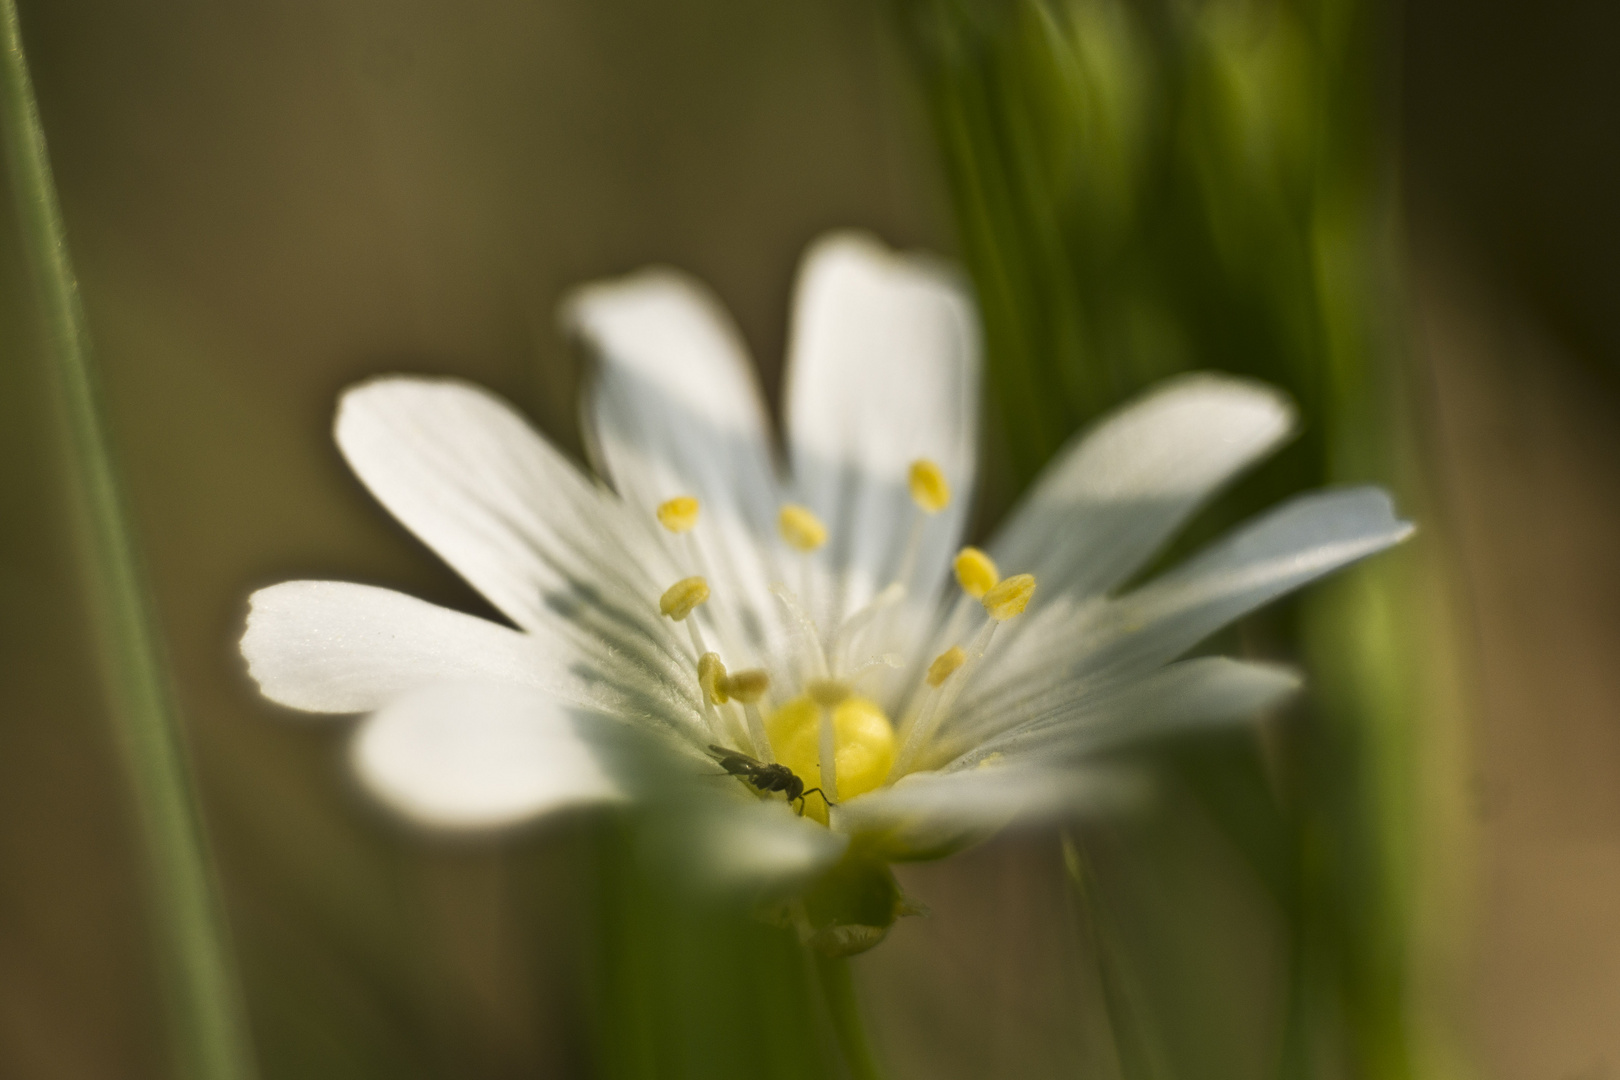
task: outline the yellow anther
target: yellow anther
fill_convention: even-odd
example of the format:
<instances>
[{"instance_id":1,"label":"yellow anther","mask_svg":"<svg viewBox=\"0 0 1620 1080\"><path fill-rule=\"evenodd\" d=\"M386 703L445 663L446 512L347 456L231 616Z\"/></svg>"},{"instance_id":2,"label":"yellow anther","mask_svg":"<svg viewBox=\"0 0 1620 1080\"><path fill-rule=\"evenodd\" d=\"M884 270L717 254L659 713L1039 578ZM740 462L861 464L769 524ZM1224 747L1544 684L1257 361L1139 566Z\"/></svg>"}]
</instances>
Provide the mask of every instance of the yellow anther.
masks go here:
<instances>
[{"instance_id":1,"label":"yellow anther","mask_svg":"<svg viewBox=\"0 0 1620 1080\"><path fill-rule=\"evenodd\" d=\"M954 561L955 576L963 591L975 599L981 599L992 589L996 587L1000 579L997 567L988 555L976 547L969 546L961 549Z\"/></svg>"},{"instance_id":2,"label":"yellow anther","mask_svg":"<svg viewBox=\"0 0 1620 1080\"><path fill-rule=\"evenodd\" d=\"M945 509L951 501L951 489L940 467L930 459L918 459L911 464L909 472L909 487L911 496L916 505L926 513L935 514Z\"/></svg>"},{"instance_id":3,"label":"yellow anther","mask_svg":"<svg viewBox=\"0 0 1620 1080\"><path fill-rule=\"evenodd\" d=\"M699 575L680 580L665 591L660 600L659 606L662 613L677 622L682 621L709 598L710 592L706 580Z\"/></svg>"},{"instance_id":4,"label":"yellow anther","mask_svg":"<svg viewBox=\"0 0 1620 1080\"><path fill-rule=\"evenodd\" d=\"M967 657L965 651L959 646L954 646L938 656L928 668L926 679L928 686L936 688L940 686L966 662Z\"/></svg>"},{"instance_id":5,"label":"yellow anther","mask_svg":"<svg viewBox=\"0 0 1620 1080\"><path fill-rule=\"evenodd\" d=\"M754 703L764 696L770 685L770 680L767 672L757 669L747 669L735 673L723 679L721 684L726 694L746 704Z\"/></svg>"},{"instance_id":6,"label":"yellow anther","mask_svg":"<svg viewBox=\"0 0 1620 1080\"><path fill-rule=\"evenodd\" d=\"M998 622L1004 622L1022 613L1032 597L1036 584L1034 576L1026 573L1012 576L1002 581L983 595L981 602L991 618Z\"/></svg>"},{"instance_id":7,"label":"yellow anther","mask_svg":"<svg viewBox=\"0 0 1620 1080\"><path fill-rule=\"evenodd\" d=\"M691 496L680 496L670 499L659 505L656 512L657 517L662 526L672 533L679 534L689 531L696 525L700 510L699 500Z\"/></svg>"},{"instance_id":8,"label":"yellow anther","mask_svg":"<svg viewBox=\"0 0 1620 1080\"><path fill-rule=\"evenodd\" d=\"M778 522L780 534L787 543L803 552L815 551L825 543L827 538L827 528L812 511L802 505L788 504L781 508Z\"/></svg>"},{"instance_id":9,"label":"yellow anther","mask_svg":"<svg viewBox=\"0 0 1620 1080\"><path fill-rule=\"evenodd\" d=\"M852 692L848 684L836 679L812 679L806 686L807 695L818 705L825 708L834 708L850 696Z\"/></svg>"},{"instance_id":10,"label":"yellow anther","mask_svg":"<svg viewBox=\"0 0 1620 1080\"><path fill-rule=\"evenodd\" d=\"M729 699L726 688L727 674L723 663L717 653L707 652L701 657L698 664L698 674L699 682L707 698L713 705L725 705Z\"/></svg>"}]
</instances>

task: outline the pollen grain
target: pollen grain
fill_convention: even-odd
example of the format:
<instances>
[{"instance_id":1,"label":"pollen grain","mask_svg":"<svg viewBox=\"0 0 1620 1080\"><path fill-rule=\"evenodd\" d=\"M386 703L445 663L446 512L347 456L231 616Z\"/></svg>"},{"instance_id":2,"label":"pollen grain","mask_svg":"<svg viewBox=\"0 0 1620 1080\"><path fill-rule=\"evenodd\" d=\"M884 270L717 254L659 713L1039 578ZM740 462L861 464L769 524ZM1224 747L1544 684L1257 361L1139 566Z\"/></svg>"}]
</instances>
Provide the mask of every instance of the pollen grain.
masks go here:
<instances>
[{"instance_id":1,"label":"pollen grain","mask_svg":"<svg viewBox=\"0 0 1620 1080\"><path fill-rule=\"evenodd\" d=\"M699 575L680 580L666 590L660 599L659 605L661 613L677 622L682 621L709 598L710 590L706 580Z\"/></svg>"},{"instance_id":2,"label":"pollen grain","mask_svg":"<svg viewBox=\"0 0 1620 1080\"><path fill-rule=\"evenodd\" d=\"M720 684L726 694L745 704L752 704L760 700L769 688L770 680L767 672L759 669L744 669L721 679Z\"/></svg>"},{"instance_id":3,"label":"pollen grain","mask_svg":"<svg viewBox=\"0 0 1620 1080\"><path fill-rule=\"evenodd\" d=\"M700 512L700 503L697 498L690 496L677 496L660 504L656 511L657 519L664 528L674 534L684 533L696 526Z\"/></svg>"},{"instance_id":4,"label":"pollen grain","mask_svg":"<svg viewBox=\"0 0 1620 1080\"><path fill-rule=\"evenodd\" d=\"M709 651L701 656L698 665L698 674L699 682L709 702L715 705L724 705L730 700L725 686L728 681L726 669L718 654Z\"/></svg>"},{"instance_id":5,"label":"pollen grain","mask_svg":"<svg viewBox=\"0 0 1620 1080\"><path fill-rule=\"evenodd\" d=\"M955 558L953 565L956 578L963 591L975 599L981 599L996 586L1000 580L998 568L992 559L983 551L975 547L968 546L961 549Z\"/></svg>"},{"instance_id":6,"label":"pollen grain","mask_svg":"<svg viewBox=\"0 0 1620 1080\"><path fill-rule=\"evenodd\" d=\"M827 528L810 509L798 504L789 504L782 507L779 514L778 525L781 536L789 545L802 552L812 552L823 546L828 538Z\"/></svg>"},{"instance_id":7,"label":"pollen grain","mask_svg":"<svg viewBox=\"0 0 1620 1080\"><path fill-rule=\"evenodd\" d=\"M1028 605L1036 586L1035 576L1026 573L1012 576L1002 581L984 594L981 601L990 618L998 622L1004 622L1022 613Z\"/></svg>"},{"instance_id":8,"label":"pollen grain","mask_svg":"<svg viewBox=\"0 0 1620 1080\"><path fill-rule=\"evenodd\" d=\"M941 468L930 459L918 459L911 464L908 478L911 497L916 505L928 514L938 514L950 505L952 492Z\"/></svg>"},{"instance_id":9,"label":"pollen grain","mask_svg":"<svg viewBox=\"0 0 1620 1080\"><path fill-rule=\"evenodd\" d=\"M926 677L927 684L933 688L939 687L966 662L967 657L965 651L959 646L954 646L939 655L929 666Z\"/></svg>"}]
</instances>

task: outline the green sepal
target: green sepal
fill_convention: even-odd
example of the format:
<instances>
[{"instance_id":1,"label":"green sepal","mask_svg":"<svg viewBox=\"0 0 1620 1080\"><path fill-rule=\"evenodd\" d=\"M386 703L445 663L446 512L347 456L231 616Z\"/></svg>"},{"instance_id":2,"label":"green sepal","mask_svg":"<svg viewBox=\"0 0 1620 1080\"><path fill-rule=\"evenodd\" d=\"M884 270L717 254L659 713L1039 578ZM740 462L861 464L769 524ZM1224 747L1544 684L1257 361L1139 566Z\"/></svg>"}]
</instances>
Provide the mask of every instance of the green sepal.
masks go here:
<instances>
[{"instance_id":1,"label":"green sepal","mask_svg":"<svg viewBox=\"0 0 1620 1080\"><path fill-rule=\"evenodd\" d=\"M897 918L917 910L905 897L887 862L859 856L850 856L842 860L818 880L803 897L804 910L808 923L809 943L823 954L836 957L849 956L864 952L882 941Z\"/></svg>"}]
</instances>

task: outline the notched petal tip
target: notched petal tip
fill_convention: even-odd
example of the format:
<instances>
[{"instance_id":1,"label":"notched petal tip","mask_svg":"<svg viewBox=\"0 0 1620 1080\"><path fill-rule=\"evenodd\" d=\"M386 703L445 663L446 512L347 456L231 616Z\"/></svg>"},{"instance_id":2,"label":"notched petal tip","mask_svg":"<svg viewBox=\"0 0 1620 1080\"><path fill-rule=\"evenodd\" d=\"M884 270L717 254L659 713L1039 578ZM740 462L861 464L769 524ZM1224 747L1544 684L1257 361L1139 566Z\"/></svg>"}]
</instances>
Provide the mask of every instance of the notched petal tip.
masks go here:
<instances>
[{"instance_id":1,"label":"notched petal tip","mask_svg":"<svg viewBox=\"0 0 1620 1080\"><path fill-rule=\"evenodd\" d=\"M276 704L302 712L341 715L364 711L365 703L331 691L331 680L308 659L320 649L319 641L323 628L305 617L312 598L318 602L325 582L293 581L258 589L248 597L248 610L239 647L249 675L263 696Z\"/></svg>"},{"instance_id":2,"label":"notched petal tip","mask_svg":"<svg viewBox=\"0 0 1620 1080\"><path fill-rule=\"evenodd\" d=\"M1373 551L1403 542L1417 532L1415 523L1398 517L1393 496L1386 488L1374 485L1363 485L1310 493L1284 504L1285 508L1305 501L1315 495L1330 517L1336 517L1339 528L1346 534L1360 533L1375 545Z\"/></svg>"},{"instance_id":3,"label":"notched petal tip","mask_svg":"<svg viewBox=\"0 0 1620 1080\"><path fill-rule=\"evenodd\" d=\"M561 692L577 692L562 661L531 636L480 618L443 608L392 590L346 582L293 580L254 592L240 646L251 676L270 701L307 712L345 714L371 711L426 683L456 680L482 680L525 686L543 685Z\"/></svg>"},{"instance_id":4,"label":"notched petal tip","mask_svg":"<svg viewBox=\"0 0 1620 1080\"><path fill-rule=\"evenodd\" d=\"M696 304L704 309L721 310L719 302L710 289L699 279L677 268L655 263L618 276L598 279L575 286L565 293L556 306L557 326L564 335L578 338L595 347L603 346L611 323L626 309L648 304Z\"/></svg>"},{"instance_id":5,"label":"notched petal tip","mask_svg":"<svg viewBox=\"0 0 1620 1080\"><path fill-rule=\"evenodd\" d=\"M805 250L800 266L801 278L816 273L847 271L882 276L892 285L904 281L917 286L938 290L977 324L970 286L960 268L949 260L927 250L894 248L870 231L846 228L829 231L816 238Z\"/></svg>"}]
</instances>

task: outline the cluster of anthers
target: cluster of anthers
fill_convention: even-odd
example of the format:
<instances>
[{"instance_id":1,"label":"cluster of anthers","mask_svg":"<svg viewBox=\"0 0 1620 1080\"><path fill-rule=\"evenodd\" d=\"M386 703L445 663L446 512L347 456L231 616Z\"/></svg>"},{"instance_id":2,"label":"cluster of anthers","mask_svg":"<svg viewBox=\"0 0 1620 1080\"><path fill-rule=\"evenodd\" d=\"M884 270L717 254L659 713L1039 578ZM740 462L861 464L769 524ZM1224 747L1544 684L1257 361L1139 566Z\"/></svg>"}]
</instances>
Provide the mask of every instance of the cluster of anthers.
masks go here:
<instances>
[{"instance_id":1,"label":"cluster of anthers","mask_svg":"<svg viewBox=\"0 0 1620 1080\"><path fill-rule=\"evenodd\" d=\"M930 662L898 730L877 702L858 691L863 682L901 664L893 653L881 653L855 666L852 661L864 639L883 629L885 617L904 597L930 519L948 507L953 493L937 464L925 459L912 462L907 479L915 514L895 580L824 637L799 595L810 591L811 561L828 542L828 530L812 510L800 504L784 504L776 517L779 536L799 563L801 590L777 582L770 589L787 611L796 646L785 670L796 685L784 694L763 668L729 671L722 656L708 645L695 613L712 599L708 580L699 572L674 582L659 599L661 614L687 627L698 660L697 673L712 750L723 769L763 793L781 792L802 812L825 824L837 803L891 783L916 767L920 753L949 712L1001 624L1024 613L1037 584L1028 572L1003 578L993 560L978 547L962 547L953 560L954 578L964 593L981 603L986 619L967 641L946 648ZM677 563L700 571L702 557L690 534L699 525L700 500L685 494L665 501L655 511L660 526L678 540Z\"/></svg>"}]
</instances>

